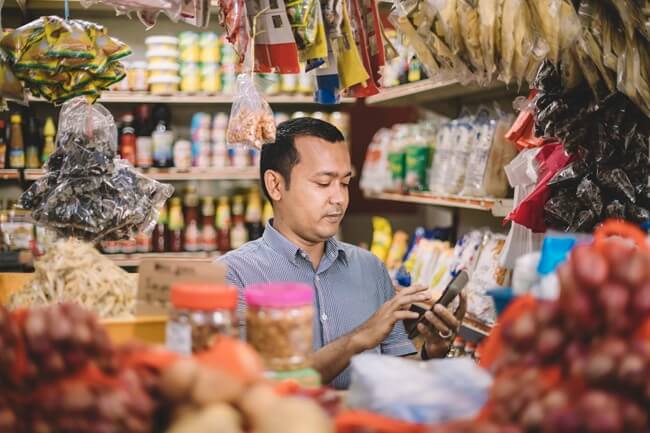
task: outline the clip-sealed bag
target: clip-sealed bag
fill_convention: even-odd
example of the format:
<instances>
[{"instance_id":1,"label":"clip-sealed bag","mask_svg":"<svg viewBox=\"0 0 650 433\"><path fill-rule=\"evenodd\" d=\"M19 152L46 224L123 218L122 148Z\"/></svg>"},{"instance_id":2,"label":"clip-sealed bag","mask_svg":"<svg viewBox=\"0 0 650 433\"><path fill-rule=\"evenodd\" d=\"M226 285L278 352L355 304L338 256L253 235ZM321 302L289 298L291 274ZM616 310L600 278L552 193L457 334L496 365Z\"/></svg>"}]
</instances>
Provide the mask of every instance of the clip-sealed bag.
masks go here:
<instances>
[{"instance_id":1,"label":"clip-sealed bag","mask_svg":"<svg viewBox=\"0 0 650 433\"><path fill-rule=\"evenodd\" d=\"M264 143L272 143L275 139L276 128L272 110L258 89L251 74L241 73L237 78L237 88L231 111L227 132L227 141L229 145L237 145L250 146L260 149Z\"/></svg>"}]
</instances>

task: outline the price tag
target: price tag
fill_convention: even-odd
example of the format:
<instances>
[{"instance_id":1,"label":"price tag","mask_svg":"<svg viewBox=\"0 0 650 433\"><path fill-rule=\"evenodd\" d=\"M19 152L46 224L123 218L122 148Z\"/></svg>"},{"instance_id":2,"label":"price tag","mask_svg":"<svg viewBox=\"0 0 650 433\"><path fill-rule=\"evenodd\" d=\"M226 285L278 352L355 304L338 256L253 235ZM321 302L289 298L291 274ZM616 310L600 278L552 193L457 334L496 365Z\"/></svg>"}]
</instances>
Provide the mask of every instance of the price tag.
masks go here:
<instances>
[{"instance_id":1,"label":"price tag","mask_svg":"<svg viewBox=\"0 0 650 433\"><path fill-rule=\"evenodd\" d=\"M138 294L136 308L136 314L150 315L165 314L169 311L170 289L174 284L186 282L191 283L225 284L226 269L225 265L215 263L185 260L153 259L142 260L139 271Z\"/></svg>"}]
</instances>

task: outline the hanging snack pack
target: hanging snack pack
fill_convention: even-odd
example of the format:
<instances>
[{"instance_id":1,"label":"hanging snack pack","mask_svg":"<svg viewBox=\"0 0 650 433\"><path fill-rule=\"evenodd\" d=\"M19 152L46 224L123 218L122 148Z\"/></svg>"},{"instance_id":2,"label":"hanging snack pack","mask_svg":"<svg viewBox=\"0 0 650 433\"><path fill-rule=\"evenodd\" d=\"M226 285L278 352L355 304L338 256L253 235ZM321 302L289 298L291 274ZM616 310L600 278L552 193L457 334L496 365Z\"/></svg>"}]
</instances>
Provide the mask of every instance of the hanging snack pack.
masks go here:
<instances>
[{"instance_id":1,"label":"hanging snack pack","mask_svg":"<svg viewBox=\"0 0 650 433\"><path fill-rule=\"evenodd\" d=\"M120 41L109 36L105 27L90 22L79 20L64 20L56 16L42 17L11 32L0 40L0 46L4 51L14 74L34 96L40 96L57 105L76 96L86 95L93 101L97 99L102 91L123 79L126 74L120 59L131 54L130 48Z\"/></svg>"},{"instance_id":2,"label":"hanging snack pack","mask_svg":"<svg viewBox=\"0 0 650 433\"><path fill-rule=\"evenodd\" d=\"M272 143L275 139L276 128L272 110L256 86L252 74L241 73L237 78L237 87L228 124L227 135L227 141L229 145L235 145L250 146L260 149L264 143Z\"/></svg>"},{"instance_id":3,"label":"hanging snack pack","mask_svg":"<svg viewBox=\"0 0 650 433\"><path fill-rule=\"evenodd\" d=\"M248 21L246 18L246 8L244 0L218 0L218 18L220 26L225 29L226 38L234 47L236 53L242 62L245 57L250 39L247 25Z\"/></svg>"},{"instance_id":4,"label":"hanging snack pack","mask_svg":"<svg viewBox=\"0 0 650 433\"><path fill-rule=\"evenodd\" d=\"M133 232L147 232L152 230L158 218L159 210L173 193L172 186L162 184L138 173L125 161L119 159L117 155L117 129L112 115L102 105L92 105L83 97L70 100L62 106L56 140L56 149L48 161L46 174L35 182L21 196L19 202L24 209L31 210L33 219L38 223L52 230L62 237L74 237L93 242L104 240L117 240L130 238Z\"/></svg>"},{"instance_id":5,"label":"hanging snack pack","mask_svg":"<svg viewBox=\"0 0 650 433\"><path fill-rule=\"evenodd\" d=\"M81 0L82 7L88 8L96 4L105 4L108 6L113 7L118 15L129 15L134 11L142 23L149 29L156 24L158 16L161 12L168 16L171 20L175 22L179 19L184 2L181 0Z\"/></svg>"}]
</instances>

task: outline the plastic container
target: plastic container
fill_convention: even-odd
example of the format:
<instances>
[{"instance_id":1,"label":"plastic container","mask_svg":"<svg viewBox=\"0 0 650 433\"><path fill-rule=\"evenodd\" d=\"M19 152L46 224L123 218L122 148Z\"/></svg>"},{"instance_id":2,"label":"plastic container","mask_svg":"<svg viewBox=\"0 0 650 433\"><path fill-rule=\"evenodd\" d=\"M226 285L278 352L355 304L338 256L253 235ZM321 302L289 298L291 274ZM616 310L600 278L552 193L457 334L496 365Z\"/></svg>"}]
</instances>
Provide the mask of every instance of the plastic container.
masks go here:
<instances>
[{"instance_id":1,"label":"plastic container","mask_svg":"<svg viewBox=\"0 0 650 433\"><path fill-rule=\"evenodd\" d=\"M174 165L176 169L183 170L189 170L192 166L192 147L191 143L187 140L178 140L174 145Z\"/></svg>"},{"instance_id":2,"label":"plastic container","mask_svg":"<svg viewBox=\"0 0 650 433\"><path fill-rule=\"evenodd\" d=\"M190 62L195 63L200 61L200 55L199 34L195 32L188 32L182 32L179 36L179 42L180 60L183 62Z\"/></svg>"},{"instance_id":3,"label":"plastic container","mask_svg":"<svg viewBox=\"0 0 650 433\"><path fill-rule=\"evenodd\" d=\"M295 93L298 89L298 84L299 74L280 74L281 81L280 88L280 92L284 94L291 94Z\"/></svg>"},{"instance_id":4,"label":"plastic container","mask_svg":"<svg viewBox=\"0 0 650 433\"><path fill-rule=\"evenodd\" d=\"M150 91L153 94L172 94L178 92L178 85L180 81L180 77L168 76L161 76L149 79Z\"/></svg>"},{"instance_id":5,"label":"plastic container","mask_svg":"<svg viewBox=\"0 0 650 433\"><path fill-rule=\"evenodd\" d=\"M237 73L236 75L236 70L235 66L231 65L227 65L223 64L222 67L222 72L221 76L222 80L222 86L221 84L222 93L227 94L233 94L235 90L235 84Z\"/></svg>"},{"instance_id":6,"label":"plastic container","mask_svg":"<svg viewBox=\"0 0 650 433\"><path fill-rule=\"evenodd\" d=\"M181 81L180 88L182 92L194 93L200 91L201 87L201 80L200 69L197 63L185 63L181 66L180 71Z\"/></svg>"},{"instance_id":7,"label":"plastic container","mask_svg":"<svg viewBox=\"0 0 650 433\"><path fill-rule=\"evenodd\" d=\"M114 84L110 88L110 90L115 91L130 91L130 83L132 79L131 76L132 75L131 68L131 64L127 62L122 62L124 69L126 73L127 77Z\"/></svg>"},{"instance_id":8,"label":"plastic container","mask_svg":"<svg viewBox=\"0 0 650 433\"><path fill-rule=\"evenodd\" d=\"M149 78L164 76L178 76L179 68L178 63L167 62L163 63L159 63L155 65L150 65L148 68Z\"/></svg>"},{"instance_id":9,"label":"plastic container","mask_svg":"<svg viewBox=\"0 0 650 433\"><path fill-rule=\"evenodd\" d=\"M172 286L170 296L172 307L170 312L166 330L166 345L168 349L186 355L208 349L219 336L237 337L238 333L238 325L236 313L238 295L235 288L223 285L192 283L183 283Z\"/></svg>"},{"instance_id":10,"label":"plastic container","mask_svg":"<svg viewBox=\"0 0 650 433\"><path fill-rule=\"evenodd\" d=\"M246 288L245 296L248 308L246 317L248 342L257 350L265 361L268 369L274 371L286 371L302 369L308 367L308 360L312 350L312 323L314 315L312 288L306 285L295 283L276 283L270 284L253 285Z\"/></svg>"},{"instance_id":11,"label":"plastic container","mask_svg":"<svg viewBox=\"0 0 650 433\"><path fill-rule=\"evenodd\" d=\"M200 57L199 61L205 64L212 63L217 63L221 61L221 46L218 35L212 32L204 32L199 36Z\"/></svg>"},{"instance_id":12,"label":"plastic container","mask_svg":"<svg viewBox=\"0 0 650 433\"><path fill-rule=\"evenodd\" d=\"M128 86L130 91L147 91L147 84L148 74L147 63L143 61L136 61L130 64L127 74Z\"/></svg>"},{"instance_id":13,"label":"plastic container","mask_svg":"<svg viewBox=\"0 0 650 433\"><path fill-rule=\"evenodd\" d=\"M179 39L175 37L171 36L159 35L161 36L150 36L145 39L145 43L149 49L153 49L157 48L175 50L177 49L179 43Z\"/></svg>"},{"instance_id":14,"label":"plastic container","mask_svg":"<svg viewBox=\"0 0 650 433\"><path fill-rule=\"evenodd\" d=\"M179 52L177 49L165 48L153 48L146 51L146 57L150 67L154 67L162 63L178 63Z\"/></svg>"},{"instance_id":15,"label":"plastic container","mask_svg":"<svg viewBox=\"0 0 650 433\"><path fill-rule=\"evenodd\" d=\"M206 63L202 65L200 73L201 75L201 91L209 93L218 93L221 89L221 71L219 65L215 63Z\"/></svg>"}]
</instances>

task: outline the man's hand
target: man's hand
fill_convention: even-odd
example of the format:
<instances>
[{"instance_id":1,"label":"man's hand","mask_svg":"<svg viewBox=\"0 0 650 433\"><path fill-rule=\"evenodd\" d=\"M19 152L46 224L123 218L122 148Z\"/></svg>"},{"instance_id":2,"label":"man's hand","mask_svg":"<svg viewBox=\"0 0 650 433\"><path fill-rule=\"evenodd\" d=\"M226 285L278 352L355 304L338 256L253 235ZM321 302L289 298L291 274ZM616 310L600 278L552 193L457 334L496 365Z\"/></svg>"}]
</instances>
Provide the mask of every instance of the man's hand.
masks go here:
<instances>
[{"instance_id":1,"label":"man's hand","mask_svg":"<svg viewBox=\"0 0 650 433\"><path fill-rule=\"evenodd\" d=\"M397 321L408 319L418 319L418 314L408 310L413 303L426 301L430 299L429 294L424 292L428 289L421 286L414 286L401 290L390 300L380 307L372 317L353 333L352 338L356 352L359 353L377 346L388 337Z\"/></svg>"},{"instance_id":2,"label":"man's hand","mask_svg":"<svg viewBox=\"0 0 650 433\"><path fill-rule=\"evenodd\" d=\"M461 294L458 308L454 314L442 305L435 305L433 312L429 311L425 312L425 319L429 323L420 323L417 329L424 338L425 342L424 347L429 358L443 357L447 352L455 334L459 331L460 325L466 313L467 302L465 294Z\"/></svg>"}]
</instances>

